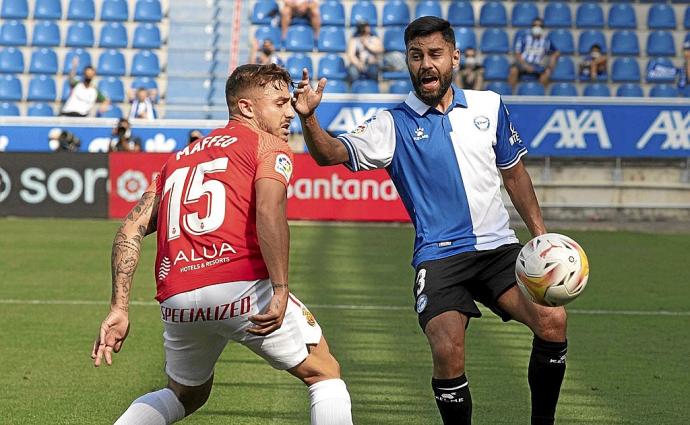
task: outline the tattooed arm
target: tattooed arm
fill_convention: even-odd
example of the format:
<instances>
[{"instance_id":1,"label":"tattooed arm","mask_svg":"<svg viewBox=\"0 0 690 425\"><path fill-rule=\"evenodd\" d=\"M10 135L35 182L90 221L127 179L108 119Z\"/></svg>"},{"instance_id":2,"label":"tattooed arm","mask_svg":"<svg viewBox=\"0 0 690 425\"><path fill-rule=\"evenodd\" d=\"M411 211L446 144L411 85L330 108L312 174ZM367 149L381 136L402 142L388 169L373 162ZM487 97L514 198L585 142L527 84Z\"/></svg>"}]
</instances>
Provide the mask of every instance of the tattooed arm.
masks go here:
<instances>
[{"instance_id":1,"label":"tattooed arm","mask_svg":"<svg viewBox=\"0 0 690 425\"><path fill-rule=\"evenodd\" d=\"M129 329L128 311L130 291L134 274L140 258L141 242L145 236L155 231L156 227L159 199L155 192L155 184L152 184L142 196L139 202L131 211L122 223L115 236L112 247L111 260L112 288L110 312L101 325L99 333L94 343L91 356L97 368L104 357L108 365L112 364L112 352L119 352L127 336Z\"/></svg>"}]
</instances>

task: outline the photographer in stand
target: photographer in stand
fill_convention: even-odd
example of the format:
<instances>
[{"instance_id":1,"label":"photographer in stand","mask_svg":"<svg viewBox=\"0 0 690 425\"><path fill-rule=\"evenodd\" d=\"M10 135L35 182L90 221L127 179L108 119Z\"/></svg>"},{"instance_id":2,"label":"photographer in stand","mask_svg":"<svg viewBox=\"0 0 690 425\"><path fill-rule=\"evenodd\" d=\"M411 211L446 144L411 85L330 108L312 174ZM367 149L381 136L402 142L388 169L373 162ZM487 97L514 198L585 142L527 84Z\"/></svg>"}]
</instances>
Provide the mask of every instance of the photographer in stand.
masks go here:
<instances>
[{"instance_id":1,"label":"photographer in stand","mask_svg":"<svg viewBox=\"0 0 690 425\"><path fill-rule=\"evenodd\" d=\"M48 143L51 150L55 152L78 152L81 145L80 139L70 132L59 128L54 128L50 130L48 137L49 139Z\"/></svg>"},{"instance_id":2,"label":"photographer in stand","mask_svg":"<svg viewBox=\"0 0 690 425\"><path fill-rule=\"evenodd\" d=\"M142 150L141 139L135 136L133 137L131 133L131 127L129 121L124 118L118 120L117 126L113 129L112 138L110 145L110 152L139 152Z\"/></svg>"}]
</instances>

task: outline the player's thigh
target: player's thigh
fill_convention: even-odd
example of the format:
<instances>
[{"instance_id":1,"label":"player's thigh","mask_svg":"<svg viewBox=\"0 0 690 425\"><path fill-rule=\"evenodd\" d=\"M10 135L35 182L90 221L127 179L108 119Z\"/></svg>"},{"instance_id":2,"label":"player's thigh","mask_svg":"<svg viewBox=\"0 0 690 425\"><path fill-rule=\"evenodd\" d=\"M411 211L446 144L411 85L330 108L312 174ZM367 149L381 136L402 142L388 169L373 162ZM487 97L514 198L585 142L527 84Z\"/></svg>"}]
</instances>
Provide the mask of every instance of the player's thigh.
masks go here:
<instances>
[{"instance_id":1,"label":"player's thigh","mask_svg":"<svg viewBox=\"0 0 690 425\"><path fill-rule=\"evenodd\" d=\"M565 338L567 325L567 315L564 307L548 307L539 305L526 298L517 286L513 286L498 298L497 303L500 309L506 312L514 319L526 325L537 335L541 338L547 340L559 341Z\"/></svg>"},{"instance_id":2,"label":"player's thigh","mask_svg":"<svg viewBox=\"0 0 690 425\"><path fill-rule=\"evenodd\" d=\"M303 381L308 386L323 380L340 378L340 367L336 359L330 352L327 342L323 336L317 345L308 345L309 353L305 360L298 365L288 370L289 373Z\"/></svg>"}]
</instances>

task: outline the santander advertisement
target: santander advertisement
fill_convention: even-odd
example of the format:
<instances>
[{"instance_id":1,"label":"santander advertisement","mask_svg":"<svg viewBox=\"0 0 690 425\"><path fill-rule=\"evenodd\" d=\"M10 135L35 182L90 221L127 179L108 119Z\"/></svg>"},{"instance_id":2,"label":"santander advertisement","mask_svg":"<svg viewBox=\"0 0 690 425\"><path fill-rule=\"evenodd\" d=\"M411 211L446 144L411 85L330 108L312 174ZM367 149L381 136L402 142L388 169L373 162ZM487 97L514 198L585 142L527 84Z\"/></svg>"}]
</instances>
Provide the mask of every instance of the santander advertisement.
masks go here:
<instances>
[{"instance_id":1,"label":"santander advertisement","mask_svg":"<svg viewBox=\"0 0 690 425\"><path fill-rule=\"evenodd\" d=\"M294 170L288 192L288 218L293 220L407 222L409 218L394 186L385 170L352 173L343 166L321 167L307 154L295 154ZM138 153L111 153L109 156L110 182L109 217L114 218L123 218L136 203L143 192L153 180L170 154Z\"/></svg>"}]
</instances>

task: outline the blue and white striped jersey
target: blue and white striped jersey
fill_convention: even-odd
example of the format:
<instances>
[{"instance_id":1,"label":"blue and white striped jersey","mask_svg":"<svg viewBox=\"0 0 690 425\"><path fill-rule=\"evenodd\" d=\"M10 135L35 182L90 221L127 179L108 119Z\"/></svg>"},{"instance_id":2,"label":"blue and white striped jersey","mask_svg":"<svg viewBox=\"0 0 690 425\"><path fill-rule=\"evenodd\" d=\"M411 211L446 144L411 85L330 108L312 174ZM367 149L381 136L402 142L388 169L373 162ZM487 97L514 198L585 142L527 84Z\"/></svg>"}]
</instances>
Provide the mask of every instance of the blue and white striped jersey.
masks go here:
<instances>
[{"instance_id":1,"label":"blue and white striped jersey","mask_svg":"<svg viewBox=\"0 0 690 425\"><path fill-rule=\"evenodd\" d=\"M543 36L538 38L528 33L519 36L515 42L515 52L520 53L525 61L530 64L543 65L545 56L555 52L556 50L548 38Z\"/></svg>"},{"instance_id":2,"label":"blue and white striped jersey","mask_svg":"<svg viewBox=\"0 0 690 425\"><path fill-rule=\"evenodd\" d=\"M338 136L348 150L350 159L345 165L353 171L386 168L399 193L416 231L413 261L413 267L424 261L442 258L463 252L493 249L505 244L519 242L509 226L509 217L501 197L499 168L507 169L513 167L527 151L509 119L507 111L498 94L490 91L461 90L454 86L454 101L445 114L427 106L412 91L404 102L389 110L383 111L351 132Z\"/></svg>"}]
</instances>

